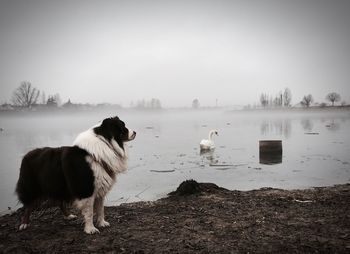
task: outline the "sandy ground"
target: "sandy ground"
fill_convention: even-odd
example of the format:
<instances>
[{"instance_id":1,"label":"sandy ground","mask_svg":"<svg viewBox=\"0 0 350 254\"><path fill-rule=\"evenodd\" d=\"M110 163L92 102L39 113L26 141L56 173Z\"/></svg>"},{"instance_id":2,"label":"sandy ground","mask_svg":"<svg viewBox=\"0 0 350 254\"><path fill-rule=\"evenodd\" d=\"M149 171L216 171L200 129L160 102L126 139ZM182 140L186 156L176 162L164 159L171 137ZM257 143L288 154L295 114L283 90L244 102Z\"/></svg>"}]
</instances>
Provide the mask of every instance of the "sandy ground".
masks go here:
<instances>
[{"instance_id":1,"label":"sandy ground","mask_svg":"<svg viewBox=\"0 0 350 254\"><path fill-rule=\"evenodd\" d=\"M141 202L126 204L114 207L106 207L106 218L112 227L101 229L99 234L87 235L83 232L82 219L64 220L59 209L52 208L35 212L31 217L32 221L30 227L23 231L17 231L22 211L20 210L10 215L6 215L0 218L0 253L7 253L170 253L264 253L268 252L281 253L350 253L350 184L327 187L288 191L268 188L251 191L230 191L209 183L198 183L189 181L180 185L177 191L167 198L152 202Z\"/></svg>"}]
</instances>

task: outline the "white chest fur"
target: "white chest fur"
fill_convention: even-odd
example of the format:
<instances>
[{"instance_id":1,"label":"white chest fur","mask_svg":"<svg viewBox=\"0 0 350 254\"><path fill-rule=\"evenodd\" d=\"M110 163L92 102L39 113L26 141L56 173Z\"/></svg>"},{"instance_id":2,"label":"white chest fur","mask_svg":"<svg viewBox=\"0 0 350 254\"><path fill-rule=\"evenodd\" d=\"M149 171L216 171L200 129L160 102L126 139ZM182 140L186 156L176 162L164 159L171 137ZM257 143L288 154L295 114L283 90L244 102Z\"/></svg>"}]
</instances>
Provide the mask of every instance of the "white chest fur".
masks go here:
<instances>
[{"instance_id":1,"label":"white chest fur","mask_svg":"<svg viewBox=\"0 0 350 254\"><path fill-rule=\"evenodd\" d=\"M102 137L96 135L92 129L89 129L78 136L73 144L85 150L90 154L85 158L90 165L94 175L95 179L94 183L95 191L95 195L100 197L104 197L110 190L115 182L116 176L117 174L125 171L127 167L127 149L123 150L118 144L117 142L113 140L109 142ZM113 176L107 171L112 169L113 173Z\"/></svg>"},{"instance_id":2,"label":"white chest fur","mask_svg":"<svg viewBox=\"0 0 350 254\"><path fill-rule=\"evenodd\" d=\"M97 162L93 160L91 156L88 156L86 159L89 163L93 172L94 176L94 196L102 198L106 196L109 191L110 191L116 180L116 177L111 177L102 166L102 165Z\"/></svg>"}]
</instances>

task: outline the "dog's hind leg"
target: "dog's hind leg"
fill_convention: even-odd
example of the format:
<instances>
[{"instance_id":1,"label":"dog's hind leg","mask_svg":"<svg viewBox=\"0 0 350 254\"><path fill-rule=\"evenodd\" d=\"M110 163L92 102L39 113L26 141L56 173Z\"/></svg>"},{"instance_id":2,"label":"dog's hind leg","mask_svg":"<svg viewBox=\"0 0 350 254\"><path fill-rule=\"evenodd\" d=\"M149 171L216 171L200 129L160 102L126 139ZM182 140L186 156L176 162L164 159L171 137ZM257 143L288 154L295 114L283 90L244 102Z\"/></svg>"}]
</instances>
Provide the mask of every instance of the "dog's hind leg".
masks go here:
<instances>
[{"instance_id":1,"label":"dog's hind leg","mask_svg":"<svg viewBox=\"0 0 350 254\"><path fill-rule=\"evenodd\" d=\"M107 227L111 225L106 221L105 222L104 215L104 198L98 197L96 197L95 202L95 209L97 217L97 226L100 227Z\"/></svg>"},{"instance_id":2,"label":"dog's hind leg","mask_svg":"<svg viewBox=\"0 0 350 254\"><path fill-rule=\"evenodd\" d=\"M60 208L64 216L64 218L69 220L72 219L76 218L77 216L73 214L69 213L68 206L67 208L67 203L65 201L61 201L60 204Z\"/></svg>"},{"instance_id":3,"label":"dog's hind leg","mask_svg":"<svg viewBox=\"0 0 350 254\"><path fill-rule=\"evenodd\" d=\"M24 213L21 219L21 223L19 227L19 230L24 230L28 228L30 219L30 215L33 209L33 206L31 205L27 205L29 206L24 206Z\"/></svg>"}]
</instances>

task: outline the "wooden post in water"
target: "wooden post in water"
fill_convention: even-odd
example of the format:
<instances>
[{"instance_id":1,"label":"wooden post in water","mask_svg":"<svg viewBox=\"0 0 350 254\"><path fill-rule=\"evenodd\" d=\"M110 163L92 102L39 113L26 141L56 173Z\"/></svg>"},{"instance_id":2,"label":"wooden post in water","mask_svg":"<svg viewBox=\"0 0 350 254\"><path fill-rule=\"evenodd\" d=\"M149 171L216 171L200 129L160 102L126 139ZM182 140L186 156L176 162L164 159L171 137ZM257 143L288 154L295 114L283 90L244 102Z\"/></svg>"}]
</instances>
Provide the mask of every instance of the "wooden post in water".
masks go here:
<instances>
[{"instance_id":1,"label":"wooden post in water","mask_svg":"<svg viewBox=\"0 0 350 254\"><path fill-rule=\"evenodd\" d=\"M262 164L275 164L282 163L282 141L280 140L260 140L259 143L259 162Z\"/></svg>"}]
</instances>

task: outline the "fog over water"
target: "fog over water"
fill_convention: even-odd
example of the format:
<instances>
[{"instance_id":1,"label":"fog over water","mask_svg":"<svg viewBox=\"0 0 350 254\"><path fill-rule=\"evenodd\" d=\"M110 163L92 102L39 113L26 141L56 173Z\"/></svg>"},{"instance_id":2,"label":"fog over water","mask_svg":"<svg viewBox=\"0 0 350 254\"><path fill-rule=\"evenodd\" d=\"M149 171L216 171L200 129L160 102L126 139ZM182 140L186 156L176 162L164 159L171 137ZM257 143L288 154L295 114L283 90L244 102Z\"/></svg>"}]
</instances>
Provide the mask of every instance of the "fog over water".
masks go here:
<instances>
[{"instance_id":1,"label":"fog over water","mask_svg":"<svg viewBox=\"0 0 350 254\"><path fill-rule=\"evenodd\" d=\"M129 143L129 171L117 177L117 183L106 198L109 205L142 200L152 200L163 197L178 186L183 180L190 179L207 182L212 182L229 189L245 190L266 187L274 187L288 189L330 185L350 182L350 134L350 114L348 110L340 111L296 111L287 113L281 112L250 112L242 111L228 112L221 110L182 110L144 111L120 110L116 112L83 112L72 114L47 114L27 113L20 115L1 115L0 122L3 130L0 134L0 159L1 163L0 180L0 210L4 211L9 207L18 207L17 199L14 194L15 184L18 178L20 162L24 154L37 147L70 145L79 133L94 125L108 115L117 114L126 122L128 127L138 132L136 139ZM267 165L259 163L259 140L282 140L283 148L282 163ZM214 140L216 148L212 153L201 154L199 150L199 142L208 136L209 129L217 128L219 135Z\"/></svg>"},{"instance_id":2,"label":"fog over water","mask_svg":"<svg viewBox=\"0 0 350 254\"><path fill-rule=\"evenodd\" d=\"M345 101L350 102L350 89L348 75L350 68L350 1L344 0L296 0L290 1L272 0L210 1L206 0L172 1L86 1L2 0L0 4L0 103L9 102L12 93L22 80L27 80L47 94L59 93L65 102L70 98L73 102L92 103L116 103L127 106L139 99L159 98L165 107L189 106L193 98L199 98L202 106L214 106L218 98L219 105L243 105L258 102L260 93L265 92L274 95L286 87L291 89L293 96L292 104L298 103L303 95L311 93L318 102L324 101L327 93L334 91L339 93Z\"/></svg>"}]
</instances>

